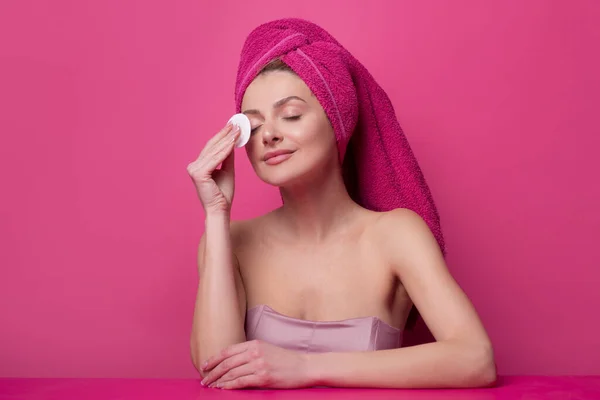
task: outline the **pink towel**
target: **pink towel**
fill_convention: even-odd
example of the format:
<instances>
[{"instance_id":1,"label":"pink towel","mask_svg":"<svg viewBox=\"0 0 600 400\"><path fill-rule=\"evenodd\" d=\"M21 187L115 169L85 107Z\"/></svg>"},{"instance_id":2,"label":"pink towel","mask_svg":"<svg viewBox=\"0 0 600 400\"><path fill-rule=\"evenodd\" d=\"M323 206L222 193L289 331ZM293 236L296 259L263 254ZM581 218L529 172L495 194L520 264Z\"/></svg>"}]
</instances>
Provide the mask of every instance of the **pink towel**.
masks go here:
<instances>
[{"instance_id":1,"label":"pink towel","mask_svg":"<svg viewBox=\"0 0 600 400\"><path fill-rule=\"evenodd\" d=\"M260 25L249 34L242 49L237 76L235 92L236 112L241 112L242 97L248 86L264 66L275 58L279 58L290 67L307 85L315 95L324 109L335 132L346 185L349 193L357 203L368 209L376 211L386 211L397 208L409 208L421 216L435 236L442 252L445 256L445 247L437 210L422 172L396 117L394 109L387 95L364 66L327 32L315 24L305 20L293 18L272 21Z\"/></svg>"}]
</instances>

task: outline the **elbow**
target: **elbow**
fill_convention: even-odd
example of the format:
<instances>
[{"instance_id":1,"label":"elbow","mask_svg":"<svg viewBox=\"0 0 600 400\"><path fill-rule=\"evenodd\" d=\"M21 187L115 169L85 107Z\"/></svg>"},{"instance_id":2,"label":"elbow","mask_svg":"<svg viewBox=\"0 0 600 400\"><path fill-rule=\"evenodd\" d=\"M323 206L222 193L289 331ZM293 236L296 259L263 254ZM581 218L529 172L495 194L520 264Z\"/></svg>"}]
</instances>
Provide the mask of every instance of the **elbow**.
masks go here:
<instances>
[{"instance_id":1,"label":"elbow","mask_svg":"<svg viewBox=\"0 0 600 400\"><path fill-rule=\"evenodd\" d=\"M472 356L471 361L465 371L465 381L466 386L475 388L478 387L492 387L496 385L497 381L497 374L492 345L488 343L483 345L473 346L471 352Z\"/></svg>"},{"instance_id":2,"label":"elbow","mask_svg":"<svg viewBox=\"0 0 600 400\"><path fill-rule=\"evenodd\" d=\"M192 363L195 369L201 374L201 370L199 367L199 355L192 349L191 353L190 351L191 359Z\"/></svg>"},{"instance_id":3,"label":"elbow","mask_svg":"<svg viewBox=\"0 0 600 400\"><path fill-rule=\"evenodd\" d=\"M191 346L190 353L192 364L199 374L200 378L202 379L204 378L206 374L204 372L201 368L201 357L200 353L193 344Z\"/></svg>"},{"instance_id":4,"label":"elbow","mask_svg":"<svg viewBox=\"0 0 600 400\"><path fill-rule=\"evenodd\" d=\"M197 371L201 380L202 379L208 374L206 372L201 369L200 360L200 359L199 355L196 355L192 352L191 356L193 365Z\"/></svg>"}]
</instances>

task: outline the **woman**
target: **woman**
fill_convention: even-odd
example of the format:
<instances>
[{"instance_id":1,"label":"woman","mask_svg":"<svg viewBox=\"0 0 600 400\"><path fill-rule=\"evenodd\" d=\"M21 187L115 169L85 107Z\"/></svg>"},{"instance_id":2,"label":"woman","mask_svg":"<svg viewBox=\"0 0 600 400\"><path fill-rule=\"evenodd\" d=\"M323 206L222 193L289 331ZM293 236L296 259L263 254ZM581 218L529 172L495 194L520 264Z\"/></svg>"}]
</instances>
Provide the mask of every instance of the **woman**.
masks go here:
<instances>
[{"instance_id":1,"label":"woman","mask_svg":"<svg viewBox=\"0 0 600 400\"><path fill-rule=\"evenodd\" d=\"M191 357L206 386L228 389L253 387L294 388L317 386L409 388L491 386L497 376L491 343L470 301L449 273L444 261L444 246L436 210L423 177L398 124L389 100L364 67L323 29L305 20L287 19L262 24L249 35L243 48L236 85L236 107L250 118L253 132L245 150L255 171L262 180L280 188L283 206L263 216L249 221L230 221L230 212L234 191L234 143L240 133L229 124L209 140L199 157L187 167L205 211L205 231L198 249L199 282L191 338ZM437 341L402 349L401 340L412 307L416 307Z\"/></svg>"}]
</instances>

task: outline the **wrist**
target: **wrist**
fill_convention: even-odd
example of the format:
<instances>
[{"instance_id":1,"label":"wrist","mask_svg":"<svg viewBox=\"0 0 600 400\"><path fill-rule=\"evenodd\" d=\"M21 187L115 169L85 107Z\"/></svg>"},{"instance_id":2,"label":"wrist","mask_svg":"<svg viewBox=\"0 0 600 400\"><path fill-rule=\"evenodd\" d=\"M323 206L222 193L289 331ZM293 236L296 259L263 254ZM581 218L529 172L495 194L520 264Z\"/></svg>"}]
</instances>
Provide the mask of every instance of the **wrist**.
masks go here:
<instances>
[{"instance_id":1,"label":"wrist","mask_svg":"<svg viewBox=\"0 0 600 400\"><path fill-rule=\"evenodd\" d=\"M221 211L219 212L207 212L205 216L205 222L206 224L210 224L229 223L231 219L230 214L229 212L225 211Z\"/></svg>"},{"instance_id":2,"label":"wrist","mask_svg":"<svg viewBox=\"0 0 600 400\"><path fill-rule=\"evenodd\" d=\"M322 366L323 366L323 358L326 354L318 353L303 353L306 374L306 378L308 386L321 386L325 385L326 379Z\"/></svg>"}]
</instances>

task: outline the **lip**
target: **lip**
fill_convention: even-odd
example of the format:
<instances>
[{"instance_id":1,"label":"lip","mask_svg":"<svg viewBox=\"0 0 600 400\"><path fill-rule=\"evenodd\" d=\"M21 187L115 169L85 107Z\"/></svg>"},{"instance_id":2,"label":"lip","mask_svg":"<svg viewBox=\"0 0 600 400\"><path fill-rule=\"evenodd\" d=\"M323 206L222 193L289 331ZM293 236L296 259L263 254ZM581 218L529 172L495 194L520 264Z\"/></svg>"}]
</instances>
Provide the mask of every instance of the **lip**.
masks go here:
<instances>
[{"instance_id":1,"label":"lip","mask_svg":"<svg viewBox=\"0 0 600 400\"><path fill-rule=\"evenodd\" d=\"M271 165L275 165L280 163L290 158L293 153L294 152L289 150L285 150L281 149L283 150L277 150L268 152L264 155L263 160L265 163Z\"/></svg>"}]
</instances>

